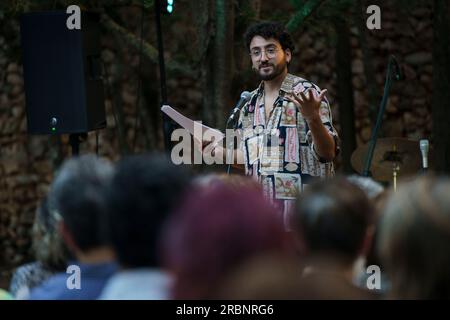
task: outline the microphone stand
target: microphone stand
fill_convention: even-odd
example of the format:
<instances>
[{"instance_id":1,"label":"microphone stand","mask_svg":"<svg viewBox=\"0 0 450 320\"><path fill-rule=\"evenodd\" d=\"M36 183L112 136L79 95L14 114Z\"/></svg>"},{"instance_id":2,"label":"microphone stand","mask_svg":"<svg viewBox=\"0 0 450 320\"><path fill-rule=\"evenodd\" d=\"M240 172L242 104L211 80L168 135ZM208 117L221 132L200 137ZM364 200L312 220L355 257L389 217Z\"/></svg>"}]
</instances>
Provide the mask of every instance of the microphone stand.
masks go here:
<instances>
[{"instance_id":1,"label":"microphone stand","mask_svg":"<svg viewBox=\"0 0 450 320\"><path fill-rule=\"evenodd\" d=\"M71 147L71 153L72 157L75 157L79 155L79 144L87 139L87 133L83 132L85 133L71 133L69 136L69 143Z\"/></svg>"},{"instance_id":2,"label":"microphone stand","mask_svg":"<svg viewBox=\"0 0 450 320\"><path fill-rule=\"evenodd\" d=\"M392 83L392 76L393 74L392 69L393 65L395 66L396 80L400 80L400 72L395 58L392 54L389 59L388 68L385 82L384 91L377 118L375 126L372 132L366 157L365 165L363 171L362 176L368 177L371 176L370 169L374 151L376 146L377 140L378 132L381 126L381 124L388 99L389 94Z\"/></svg>"},{"instance_id":3,"label":"microphone stand","mask_svg":"<svg viewBox=\"0 0 450 320\"><path fill-rule=\"evenodd\" d=\"M232 162L234 161L234 136L231 144L230 142L230 144L232 147L230 153L231 151L231 162L227 164L227 175L230 175L231 171ZM238 124L239 120L238 122L239 117L236 117L232 120L234 120L233 128L234 132L237 130ZM226 144L226 149L225 162L228 158L228 152L229 152L228 148L229 148L228 142L225 138ZM225 134L226 132L226 130L229 129L229 124L232 119L231 117L227 120Z\"/></svg>"},{"instance_id":4,"label":"microphone stand","mask_svg":"<svg viewBox=\"0 0 450 320\"><path fill-rule=\"evenodd\" d=\"M245 91L241 93L241 94L239 102L236 105L228 119L225 128L226 128L225 133L229 129L229 125L232 120L234 121L233 132L233 133L236 132L238 126L239 120L238 122L239 117L237 117L237 114L240 113L245 103L249 101L251 96L251 92ZM227 175L229 175L231 171L231 165L234 161L234 145L235 147L234 140L234 134L233 137L232 143L227 142L227 133L225 138L226 144L226 151L225 160L229 159L228 158L229 150L229 145L231 145L231 161L227 166Z\"/></svg>"}]
</instances>

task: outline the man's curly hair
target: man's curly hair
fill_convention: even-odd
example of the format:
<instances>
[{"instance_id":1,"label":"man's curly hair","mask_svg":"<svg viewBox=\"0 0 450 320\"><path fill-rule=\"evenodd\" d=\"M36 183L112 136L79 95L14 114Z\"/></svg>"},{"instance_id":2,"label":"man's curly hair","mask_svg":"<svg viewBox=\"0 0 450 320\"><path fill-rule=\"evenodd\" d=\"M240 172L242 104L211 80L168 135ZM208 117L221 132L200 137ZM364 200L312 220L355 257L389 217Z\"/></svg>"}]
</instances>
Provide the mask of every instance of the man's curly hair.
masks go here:
<instances>
[{"instance_id":1,"label":"man's curly hair","mask_svg":"<svg viewBox=\"0 0 450 320\"><path fill-rule=\"evenodd\" d=\"M245 33L244 37L246 45L248 50L250 50L250 44L252 40L255 36L260 36L266 39L274 38L281 43L283 50L290 49L291 53L293 53L295 49L295 45L294 44L291 36L286 29L281 23L275 22L265 21L254 25L250 26Z\"/></svg>"}]
</instances>

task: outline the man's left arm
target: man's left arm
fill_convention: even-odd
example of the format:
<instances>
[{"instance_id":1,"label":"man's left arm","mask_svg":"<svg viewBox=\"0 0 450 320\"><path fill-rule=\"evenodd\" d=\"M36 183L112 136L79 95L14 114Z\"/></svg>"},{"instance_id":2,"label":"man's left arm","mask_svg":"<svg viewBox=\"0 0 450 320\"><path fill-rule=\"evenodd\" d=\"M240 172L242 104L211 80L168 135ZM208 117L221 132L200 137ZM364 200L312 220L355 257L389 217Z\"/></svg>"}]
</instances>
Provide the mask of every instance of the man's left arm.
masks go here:
<instances>
[{"instance_id":1,"label":"man's left arm","mask_svg":"<svg viewBox=\"0 0 450 320\"><path fill-rule=\"evenodd\" d=\"M319 92L312 88L305 92L301 92L298 94L293 93L293 98L288 99L296 104L298 108L308 125L312 138L313 148L321 162L330 162L337 156L337 134L332 126L330 113L331 111L327 102L325 99L326 89Z\"/></svg>"},{"instance_id":2,"label":"man's left arm","mask_svg":"<svg viewBox=\"0 0 450 320\"><path fill-rule=\"evenodd\" d=\"M320 116L306 119L312 136L313 143L313 147L318 155L322 161L327 162L331 162L335 158L336 154L336 143L335 139L331 134L328 128L324 124Z\"/></svg>"}]
</instances>

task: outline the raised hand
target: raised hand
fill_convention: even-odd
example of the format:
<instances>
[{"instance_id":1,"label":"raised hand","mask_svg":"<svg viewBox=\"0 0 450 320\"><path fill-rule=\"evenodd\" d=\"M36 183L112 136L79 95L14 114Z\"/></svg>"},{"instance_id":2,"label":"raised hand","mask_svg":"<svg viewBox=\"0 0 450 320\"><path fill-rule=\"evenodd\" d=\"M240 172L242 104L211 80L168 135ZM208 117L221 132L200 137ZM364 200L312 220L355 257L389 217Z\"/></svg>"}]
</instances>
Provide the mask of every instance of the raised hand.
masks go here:
<instances>
[{"instance_id":1,"label":"raised hand","mask_svg":"<svg viewBox=\"0 0 450 320\"><path fill-rule=\"evenodd\" d=\"M297 95L298 94L293 93L293 98L286 97L286 99L294 103L297 107L301 113L303 117L307 120L320 119L320 109L321 101L323 100L326 93L327 89L322 90L318 95L315 89L308 89L305 93L301 92Z\"/></svg>"}]
</instances>

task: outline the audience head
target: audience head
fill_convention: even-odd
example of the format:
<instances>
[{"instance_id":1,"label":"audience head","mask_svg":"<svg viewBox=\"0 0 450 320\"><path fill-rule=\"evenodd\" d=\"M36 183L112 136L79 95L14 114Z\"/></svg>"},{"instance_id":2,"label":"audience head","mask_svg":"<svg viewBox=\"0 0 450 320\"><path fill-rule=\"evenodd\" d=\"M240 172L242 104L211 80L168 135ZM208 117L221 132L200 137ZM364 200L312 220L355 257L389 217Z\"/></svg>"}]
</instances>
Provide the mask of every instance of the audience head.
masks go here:
<instances>
[{"instance_id":1,"label":"audience head","mask_svg":"<svg viewBox=\"0 0 450 320\"><path fill-rule=\"evenodd\" d=\"M49 202L50 210L55 209L62 218L62 235L68 247L74 252L87 252L93 249L104 246L106 243L102 231L103 222L105 218L106 211L105 190L109 184L113 171L112 165L108 162L99 158L94 155L84 155L82 156L73 158L64 162L52 184L49 195Z\"/></svg>"},{"instance_id":2,"label":"audience head","mask_svg":"<svg viewBox=\"0 0 450 320\"><path fill-rule=\"evenodd\" d=\"M322 255L339 257L344 264L352 264L361 252L366 238L366 233L372 214L372 208L366 195L361 189L349 182L344 178L336 178L311 184L298 198L295 211L292 218L292 225L300 246L300 250L309 257Z\"/></svg>"},{"instance_id":3,"label":"audience head","mask_svg":"<svg viewBox=\"0 0 450 320\"><path fill-rule=\"evenodd\" d=\"M188 195L167 226L165 237L165 251L166 265L174 274L176 278L173 290L173 298L190 299L202 299L215 298L217 291L226 275L248 259L269 252L282 252L285 245L285 236L282 226L277 218L276 212L264 198L260 190L248 186L236 187L225 182L218 182L202 187L198 187Z\"/></svg>"},{"instance_id":4,"label":"audience head","mask_svg":"<svg viewBox=\"0 0 450 320\"><path fill-rule=\"evenodd\" d=\"M442 177L421 177L414 181L399 185L396 192L392 193L386 205L385 211L381 219L378 247L382 261L391 282L391 294L393 298L420 299L450 298L450 179Z\"/></svg>"},{"instance_id":5,"label":"audience head","mask_svg":"<svg viewBox=\"0 0 450 320\"><path fill-rule=\"evenodd\" d=\"M375 200L383 193L384 189L382 185L371 178L357 175L351 175L347 177L348 181L349 181L362 189L370 200Z\"/></svg>"},{"instance_id":6,"label":"audience head","mask_svg":"<svg viewBox=\"0 0 450 320\"><path fill-rule=\"evenodd\" d=\"M188 174L180 167L173 165L169 159L161 155L141 155L126 157L117 164L116 170L108 193L110 241L116 253L119 263L125 268L150 267L159 267L158 250L158 243L162 226L172 210L179 202L183 191L189 186Z\"/></svg>"},{"instance_id":7,"label":"audience head","mask_svg":"<svg viewBox=\"0 0 450 320\"><path fill-rule=\"evenodd\" d=\"M229 274L223 284L219 291L219 299L232 300L270 300L293 299L300 299L305 298L302 294L301 281L301 268L298 260L283 254L270 254L256 257L245 262L234 271Z\"/></svg>"},{"instance_id":8,"label":"audience head","mask_svg":"<svg viewBox=\"0 0 450 320\"><path fill-rule=\"evenodd\" d=\"M384 188L381 184L369 177L365 177L357 175L352 175L347 177L349 181L359 187L365 192L373 206L374 212L368 234L369 240L365 249L366 253L366 265L381 265L376 249L375 243L378 235L378 225L381 213L384 205L389 194L389 190Z\"/></svg>"}]
</instances>

